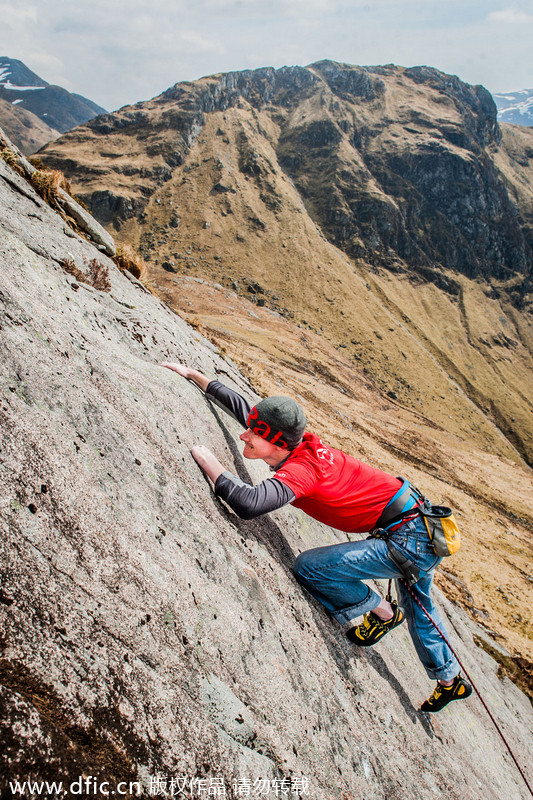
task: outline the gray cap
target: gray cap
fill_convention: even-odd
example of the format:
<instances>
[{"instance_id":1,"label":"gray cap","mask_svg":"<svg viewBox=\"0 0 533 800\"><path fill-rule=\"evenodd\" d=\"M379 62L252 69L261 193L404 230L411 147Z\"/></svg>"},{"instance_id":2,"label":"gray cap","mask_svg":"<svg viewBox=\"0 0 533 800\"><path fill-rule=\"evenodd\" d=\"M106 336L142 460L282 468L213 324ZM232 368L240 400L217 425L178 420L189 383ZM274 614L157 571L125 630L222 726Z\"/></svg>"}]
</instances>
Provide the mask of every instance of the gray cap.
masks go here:
<instances>
[{"instance_id":1,"label":"gray cap","mask_svg":"<svg viewBox=\"0 0 533 800\"><path fill-rule=\"evenodd\" d=\"M260 401L256 406L251 409L248 419L248 425L252 432L272 443L287 449L292 449L301 442L307 422L303 409L297 402L290 398L281 396L273 396Z\"/></svg>"}]
</instances>

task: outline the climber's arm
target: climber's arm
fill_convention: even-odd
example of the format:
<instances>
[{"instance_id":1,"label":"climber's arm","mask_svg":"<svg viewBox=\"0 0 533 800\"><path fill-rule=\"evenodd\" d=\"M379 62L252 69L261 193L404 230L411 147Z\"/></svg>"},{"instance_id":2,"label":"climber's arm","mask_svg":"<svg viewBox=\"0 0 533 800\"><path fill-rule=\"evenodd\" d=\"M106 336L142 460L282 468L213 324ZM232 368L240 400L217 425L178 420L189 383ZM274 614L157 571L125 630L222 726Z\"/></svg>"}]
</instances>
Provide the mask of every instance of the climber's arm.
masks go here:
<instances>
[{"instance_id":1,"label":"climber's arm","mask_svg":"<svg viewBox=\"0 0 533 800\"><path fill-rule=\"evenodd\" d=\"M191 454L201 468L212 481L215 484L217 480L225 471L225 469L212 452L208 448L203 445L197 445L190 450Z\"/></svg>"},{"instance_id":2,"label":"climber's arm","mask_svg":"<svg viewBox=\"0 0 533 800\"><path fill-rule=\"evenodd\" d=\"M251 519L279 508L293 501L296 497L290 488L275 478L269 478L254 486L247 484L224 468L215 456L203 445L192 447L191 454L198 464L215 485L215 493L224 500L237 515L244 519Z\"/></svg>"},{"instance_id":3,"label":"climber's arm","mask_svg":"<svg viewBox=\"0 0 533 800\"><path fill-rule=\"evenodd\" d=\"M171 363L165 362L159 365L171 370L193 382L206 394L206 397L231 416L245 428L248 428L248 417L251 406L242 396L217 380L212 380L199 371L184 366L178 363Z\"/></svg>"},{"instance_id":4,"label":"climber's arm","mask_svg":"<svg viewBox=\"0 0 533 800\"><path fill-rule=\"evenodd\" d=\"M279 480L273 477L265 480L255 486L247 484L228 471L224 471L217 479L215 485L215 493L225 501L240 518L247 519L252 519L291 503L296 498L291 489Z\"/></svg>"},{"instance_id":5,"label":"climber's arm","mask_svg":"<svg viewBox=\"0 0 533 800\"><path fill-rule=\"evenodd\" d=\"M192 369L178 363L162 362L160 366L173 371L185 378L195 383L201 390L205 392L211 380L202 373L197 370Z\"/></svg>"}]
</instances>

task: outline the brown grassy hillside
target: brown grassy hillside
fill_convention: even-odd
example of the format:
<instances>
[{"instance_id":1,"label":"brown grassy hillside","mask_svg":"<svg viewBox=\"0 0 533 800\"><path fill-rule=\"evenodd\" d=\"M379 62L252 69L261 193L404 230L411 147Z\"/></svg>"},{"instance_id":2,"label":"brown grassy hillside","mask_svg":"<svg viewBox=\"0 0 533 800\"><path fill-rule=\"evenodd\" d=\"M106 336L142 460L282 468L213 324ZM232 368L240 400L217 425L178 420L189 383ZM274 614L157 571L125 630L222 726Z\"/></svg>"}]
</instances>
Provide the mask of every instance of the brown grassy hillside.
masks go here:
<instances>
[{"instance_id":1,"label":"brown grassy hillside","mask_svg":"<svg viewBox=\"0 0 533 800\"><path fill-rule=\"evenodd\" d=\"M34 153L45 144L60 136L60 132L49 126L31 112L0 98L0 124L9 137L25 155Z\"/></svg>"}]
</instances>

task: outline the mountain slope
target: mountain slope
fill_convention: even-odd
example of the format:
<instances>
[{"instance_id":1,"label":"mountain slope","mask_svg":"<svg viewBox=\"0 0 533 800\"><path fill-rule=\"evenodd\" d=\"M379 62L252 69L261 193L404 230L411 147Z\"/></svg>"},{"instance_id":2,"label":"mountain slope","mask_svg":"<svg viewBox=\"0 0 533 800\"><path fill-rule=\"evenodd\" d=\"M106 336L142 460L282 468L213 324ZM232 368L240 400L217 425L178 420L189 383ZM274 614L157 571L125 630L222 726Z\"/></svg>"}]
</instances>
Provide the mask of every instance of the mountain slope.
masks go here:
<instances>
[{"instance_id":1,"label":"mountain slope","mask_svg":"<svg viewBox=\"0 0 533 800\"><path fill-rule=\"evenodd\" d=\"M0 98L0 119L3 129L10 139L17 144L21 151L26 155L34 153L44 145L60 136L60 132L48 125L31 112Z\"/></svg>"},{"instance_id":2,"label":"mountain slope","mask_svg":"<svg viewBox=\"0 0 533 800\"><path fill-rule=\"evenodd\" d=\"M95 215L125 240L135 242L150 262L154 285L165 285L165 297L180 307L179 288L171 295L171 276L177 272L207 277L248 297L255 282L263 291L257 295L267 306L324 335L359 363L386 393L493 452L533 462L531 284L533 228L533 135L527 130L501 134L490 93L428 68L375 67L366 69L322 61L307 68L267 69L216 76L174 86L157 98L100 118L46 147L41 156L48 165L62 168Z\"/></svg>"},{"instance_id":3,"label":"mountain slope","mask_svg":"<svg viewBox=\"0 0 533 800\"><path fill-rule=\"evenodd\" d=\"M249 787L304 787L303 796L336 800L399 798L470 800L524 799L526 789L481 706L474 698L431 719L415 710L430 689L403 628L372 653L355 652L291 577L290 564L299 550L337 540L338 535L288 508L257 521L242 522L218 503L188 452L193 443L205 442L244 479L264 476L261 465L245 463L231 441L238 431L232 420L212 409L193 386L156 366L161 359L178 358L226 381L251 398L257 397L247 380L204 339L136 281L118 273L110 260L66 226L16 174L0 160L0 339L3 492L0 504L2 522L0 675L2 794L9 793L9 780L62 780L79 794L79 780L109 781L108 791L133 782L129 792L152 796L170 788L171 777L193 789L227 787L227 796L234 799ZM531 748L532 707L523 694L497 671L497 664L473 642L487 637L482 630L438 594L443 614L450 617L453 638L523 765ZM63 271L64 259L73 259L83 272L94 258L109 269L111 291L99 291ZM369 420L374 413L385 439L386 419L360 374L353 387Z\"/></svg>"},{"instance_id":4,"label":"mountain slope","mask_svg":"<svg viewBox=\"0 0 533 800\"><path fill-rule=\"evenodd\" d=\"M81 95L71 93L61 87L50 85L30 70L20 61L6 57L0 57L0 122L4 128L12 137L14 142L26 153L33 152L48 141L55 139L58 135L80 124L84 123L101 113L105 113L104 109ZM44 139L45 127L51 128L53 132L48 139ZM34 150L28 150L33 138L37 144ZM22 127L22 138L18 139L17 132ZM31 115L35 115L40 120L40 124L34 121ZM8 104L12 107L9 113L4 104Z\"/></svg>"}]
</instances>

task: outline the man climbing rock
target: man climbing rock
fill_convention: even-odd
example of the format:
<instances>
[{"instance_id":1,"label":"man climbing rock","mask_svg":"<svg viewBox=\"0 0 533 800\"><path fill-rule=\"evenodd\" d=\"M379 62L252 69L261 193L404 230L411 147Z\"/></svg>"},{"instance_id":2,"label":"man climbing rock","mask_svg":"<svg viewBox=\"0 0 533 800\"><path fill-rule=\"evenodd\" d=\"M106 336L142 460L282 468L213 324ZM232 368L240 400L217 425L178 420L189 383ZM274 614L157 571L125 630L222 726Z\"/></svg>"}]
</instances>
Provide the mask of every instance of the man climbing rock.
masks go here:
<instances>
[{"instance_id":1,"label":"man climbing rock","mask_svg":"<svg viewBox=\"0 0 533 800\"><path fill-rule=\"evenodd\" d=\"M315 519L339 530L351 533L366 533L387 527L386 538L370 538L317 548L301 553L293 566L295 577L330 613L344 627L348 640L361 647L374 645L406 619L416 651L430 678L437 680L435 691L421 706L423 711L438 712L453 700L464 699L472 693L471 686L461 677L455 656L402 583L398 582L400 605L383 598L364 583L364 579L404 577L398 563L408 566L419 577L410 589L443 631L443 625L430 596L434 569L441 559L436 556L426 528L417 510L418 500L408 483L323 444L317 435L305 431L306 418L300 405L288 397L268 397L252 407L243 397L223 384L181 364L164 362L162 366L195 383L207 397L240 422L246 430L240 437L244 444L243 456L249 459L262 459L275 474L255 486L248 485L227 470L204 445L192 447L191 454L213 483L215 491L241 518L251 519L289 504L299 508ZM364 621L355 625L354 620L361 616Z\"/></svg>"}]
</instances>

